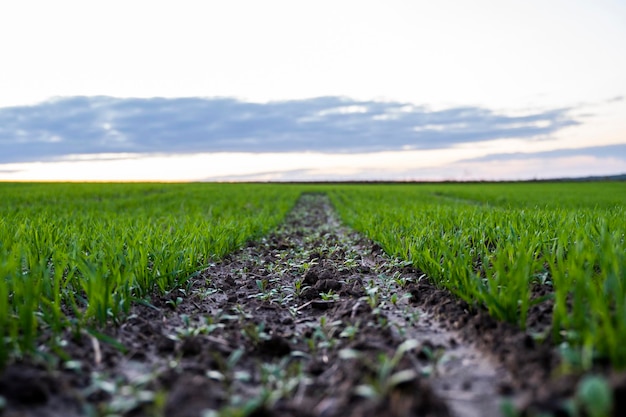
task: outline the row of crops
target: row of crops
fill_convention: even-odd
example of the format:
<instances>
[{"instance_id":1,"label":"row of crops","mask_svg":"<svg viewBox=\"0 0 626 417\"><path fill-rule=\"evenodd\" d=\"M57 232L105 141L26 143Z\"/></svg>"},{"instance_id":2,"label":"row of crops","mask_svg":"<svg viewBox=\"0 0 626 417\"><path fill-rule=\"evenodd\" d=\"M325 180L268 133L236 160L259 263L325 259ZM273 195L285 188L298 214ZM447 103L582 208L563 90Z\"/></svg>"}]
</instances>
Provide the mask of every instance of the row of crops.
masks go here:
<instances>
[{"instance_id":1,"label":"row of crops","mask_svg":"<svg viewBox=\"0 0 626 417\"><path fill-rule=\"evenodd\" d=\"M54 335L69 327L76 328L120 321L128 312L133 302L149 302L151 295L182 287L199 270L245 243L266 233L279 223L296 201L299 191L291 187L276 187L256 185L199 184L0 184L0 367L10 353L33 352L37 336L45 332L54 343Z\"/></svg>"},{"instance_id":2,"label":"row of crops","mask_svg":"<svg viewBox=\"0 0 626 417\"><path fill-rule=\"evenodd\" d=\"M571 353L578 366L589 367L597 356L608 357L617 368L626 368L626 271L626 183L580 183L576 184L450 184L414 186L410 185L347 187L331 191L331 197L342 218L350 225L381 244L388 253L409 260L441 286L448 289L471 305L486 309L497 318L525 327L528 312L533 304L549 301L554 303L551 335L553 340ZM532 290L542 286L552 289L547 296L535 297Z\"/></svg>"},{"instance_id":3,"label":"row of crops","mask_svg":"<svg viewBox=\"0 0 626 417\"><path fill-rule=\"evenodd\" d=\"M410 261L439 284L477 308L484 308L497 318L525 327L528 311L535 303L554 302L551 336L554 340L576 353L581 366L589 366L597 356L608 357L616 367L626 368L626 277L626 183L366 185L173 184L6 184L0 184L0 367L10 355L33 351L42 333L53 343L55 335L70 327L75 329L119 322L126 316L132 303L149 303L151 295L182 287L202 268L247 242L268 232L281 221L303 191L327 191L344 222L381 244L388 253ZM535 297L533 290L540 286L549 288L548 296Z\"/></svg>"}]
</instances>

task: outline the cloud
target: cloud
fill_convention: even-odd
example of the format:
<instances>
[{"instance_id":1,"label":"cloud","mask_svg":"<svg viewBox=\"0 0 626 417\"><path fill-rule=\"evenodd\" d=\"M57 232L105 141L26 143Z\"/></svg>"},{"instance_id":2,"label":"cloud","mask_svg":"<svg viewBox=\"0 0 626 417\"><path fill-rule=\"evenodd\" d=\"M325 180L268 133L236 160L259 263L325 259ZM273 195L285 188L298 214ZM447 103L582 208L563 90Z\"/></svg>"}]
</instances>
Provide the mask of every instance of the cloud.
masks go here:
<instances>
[{"instance_id":1,"label":"cloud","mask_svg":"<svg viewBox=\"0 0 626 417\"><path fill-rule=\"evenodd\" d=\"M560 149L548 151L529 153L511 153L491 154L480 157L463 160L458 162L483 162L506 161L521 161L535 159L549 159L575 157L591 157L600 159L611 158L626 161L626 144L616 144L614 145L598 146L594 147L574 148Z\"/></svg>"},{"instance_id":2,"label":"cloud","mask_svg":"<svg viewBox=\"0 0 626 417\"><path fill-rule=\"evenodd\" d=\"M442 149L473 142L512 138L534 140L547 137L559 130L579 123L569 115L569 109L554 109L524 116L506 116L485 108L468 106L435 111L422 107L400 102L360 101L339 97L323 97L301 100L251 103L229 98L124 99L101 96L60 98L32 106L0 108L0 163L45 160L79 154L237 152L296 152L309 151L343 153L412 149Z\"/></svg>"}]
</instances>

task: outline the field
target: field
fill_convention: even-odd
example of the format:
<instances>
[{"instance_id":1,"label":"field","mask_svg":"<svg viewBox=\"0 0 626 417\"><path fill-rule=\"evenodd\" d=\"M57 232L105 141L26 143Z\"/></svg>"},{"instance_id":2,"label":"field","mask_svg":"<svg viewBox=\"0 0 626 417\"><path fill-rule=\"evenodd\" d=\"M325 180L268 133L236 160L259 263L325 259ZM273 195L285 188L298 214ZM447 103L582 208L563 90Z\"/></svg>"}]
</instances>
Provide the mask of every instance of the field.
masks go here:
<instances>
[{"instance_id":1,"label":"field","mask_svg":"<svg viewBox=\"0 0 626 417\"><path fill-rule=\"evenodd\" d=\"M281 184L0 184L0 416L419 416L550 415L595 416L625 415L626 381L626 182L586 183L297 185Z\"/></svg>"}]
</instances>

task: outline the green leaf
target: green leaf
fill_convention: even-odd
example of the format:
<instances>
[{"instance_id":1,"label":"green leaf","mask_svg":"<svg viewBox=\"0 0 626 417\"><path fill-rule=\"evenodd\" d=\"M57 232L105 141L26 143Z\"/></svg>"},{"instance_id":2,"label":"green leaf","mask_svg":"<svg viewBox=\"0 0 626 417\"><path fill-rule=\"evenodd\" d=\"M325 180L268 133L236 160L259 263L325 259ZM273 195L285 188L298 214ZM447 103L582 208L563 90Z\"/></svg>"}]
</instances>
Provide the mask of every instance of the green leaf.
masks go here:
<instances>
[{"instance_id":1,"label":"green leaf","mask_svg":"<svg viewBox=\"0 0 626 417\"><path fill-rule=\"evenodd\" d=\"M588 375L581 380L577 389L577 397L583 406L587 411L591 417L606 417L610 416L613 405L612 391L606 379L600 376Z\"/></svg>"}]
</instances>

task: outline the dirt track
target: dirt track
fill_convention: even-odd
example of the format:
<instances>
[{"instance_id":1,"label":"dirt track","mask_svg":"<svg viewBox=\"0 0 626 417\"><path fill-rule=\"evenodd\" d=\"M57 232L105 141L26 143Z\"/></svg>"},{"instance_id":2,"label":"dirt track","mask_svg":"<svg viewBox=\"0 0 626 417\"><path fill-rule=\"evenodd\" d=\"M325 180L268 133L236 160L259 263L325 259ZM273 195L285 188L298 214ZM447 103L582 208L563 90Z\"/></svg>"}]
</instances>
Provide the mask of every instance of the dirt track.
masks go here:
<instances>
[{"instance_id":1,"label":"dirt track","mask_svg":"<svg viewBox=\"0 0 626 417\"><path fill-rule=\"evenodd\" d=\"M72 361L57 363L50 354L47 360L28 360L10 365L0 378L0 394L6 402L4 416L156 415L175 416L204 416L208 410L220 411L225 415L284 416L497 416L504 395L523 407L540 403L542 409L557 409L558 392L546 389L548 379L558 363L550 345L538 345L528 334L493 320L431 285L427 278L402 262L388 258L378 246L340 225L325 195L304 195L278 231L209 267L185 289L154 299L151 305L137 305L123 325L102 331L125 346L123 351L85 332L66 335L63 348ZM529 320L539 326L544 325L549 311L536 309ZM563 393L571 392L572 383L564 383Z\"/></svg>"}]
</instances>

